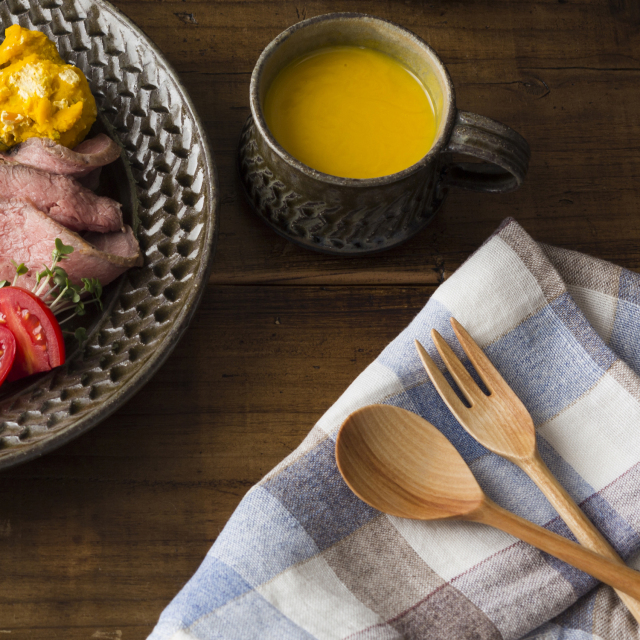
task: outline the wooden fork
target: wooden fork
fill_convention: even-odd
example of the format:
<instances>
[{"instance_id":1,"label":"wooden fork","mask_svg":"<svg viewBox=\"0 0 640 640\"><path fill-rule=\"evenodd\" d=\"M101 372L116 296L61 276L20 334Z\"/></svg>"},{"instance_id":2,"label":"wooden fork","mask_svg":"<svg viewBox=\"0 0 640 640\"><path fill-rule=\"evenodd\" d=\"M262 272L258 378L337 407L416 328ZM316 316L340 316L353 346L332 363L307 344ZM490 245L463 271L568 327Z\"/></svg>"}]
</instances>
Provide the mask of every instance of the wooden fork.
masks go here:
<instances>
[{"instance_id":1,"label":"wooden fork","mask_svg":"<svg viewBox=\"0 0 640 640\"><path fill-rule=\"evenodd\" d=\"M543 462L536 445L535 429L530 415L523 404L468 333L455 319L451 317L450 322L462 347L489 391L489 396L481 390L455 354L442 337L435 329L431 331L431 337L447 368L461 391L471 406L467 407L456 394L422 345L416 340L416 347L427 372L436 389L453 414L468 433L489 450L511 461L519 467L532 479L566 523L580 543L603 556L624 564L621 558L581 510ZM636 620L640 623L640 602L617 590L618 595L628 608Z\"/></svg>"}]
</instances>

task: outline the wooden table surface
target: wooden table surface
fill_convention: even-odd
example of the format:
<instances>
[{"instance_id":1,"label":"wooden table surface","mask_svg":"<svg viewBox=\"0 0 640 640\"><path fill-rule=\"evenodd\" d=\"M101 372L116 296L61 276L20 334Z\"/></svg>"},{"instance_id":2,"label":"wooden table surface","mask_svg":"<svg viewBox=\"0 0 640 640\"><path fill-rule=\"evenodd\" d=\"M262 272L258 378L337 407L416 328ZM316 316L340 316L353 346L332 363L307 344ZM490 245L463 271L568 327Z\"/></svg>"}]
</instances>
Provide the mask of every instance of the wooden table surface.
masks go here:
<instances>
[{"instance_id":1,"label":"wooden table surface","mask_svg":"<svg viewBox=\"0 0 640 640\"><path fill-rule=\"evenodd\" d=\"M153 380L123 408L88 434L48 455L0 474L0 635L14 640L145 639L165 606L192 575L247 489L296 447L325 410L423 306L432 292L507 216L513 216L538 240L589 253L635 270L640 270L640 4L635 0L466 0L462 1L376 0L116 0L115 4L151 37L181 76L206 126L219 172L221 200L220 233L212 274L203 302L183 340ZM533 159L523 188L508 195L488 195L454 191L434 222L406 245L376 257L345 259L307 252L278 237L253 214L243 200L234 164L237 139L247 115L250 73L263 47L282 30L303 18L343 10L364 12L394 21L414 31L434 47L450 70L460 108L492 117L514 127L530 141Z\"/></svg>"}]
</instances>

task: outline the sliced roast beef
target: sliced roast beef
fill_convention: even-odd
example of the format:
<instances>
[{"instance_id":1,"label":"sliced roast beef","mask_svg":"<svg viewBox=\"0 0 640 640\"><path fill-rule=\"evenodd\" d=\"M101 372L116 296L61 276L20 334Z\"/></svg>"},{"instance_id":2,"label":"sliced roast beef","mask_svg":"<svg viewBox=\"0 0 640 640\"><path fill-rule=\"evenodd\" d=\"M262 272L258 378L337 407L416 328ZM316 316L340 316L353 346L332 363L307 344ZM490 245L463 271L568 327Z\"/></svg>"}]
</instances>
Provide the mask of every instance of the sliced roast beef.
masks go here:
<instances>
[{"instance_id":1,"label":"sliced roast beef","mask_svg":"<svg viewBox=\"0 0 640 640\"><path fill-rule=\"evenodd\" d=\"M0 164L0 198L17 198L30 200L35 206L72 231L92 231L103 232L120 231L124 229L120 204L110 198L98 196L90 190L82 186L77 180L61 175L57 175L18 164Z\"/></svg>"},{"instance_id":2,"label":"sliced roast beef","mask_svg":"<svg viewBox=\"0 0 640 640\"><path fill-rule=\"evenodd\" d=\"M39 169L51 173L79 178L85 176L96 168L101 167L115 161L120 155L120 146L105 134L99 134L94 137L84 141L72 150L57 143L50 139L33 137L13 147L9 152L0 155L6 160Z\"/></svg>"},{"instance_id":3,"label":"sliced roast beef","mask_svg":"<svg viewBox=\"0 0 640 640\"><path fill-rule=\"evenodd\" d=\"M42 270L44 264L50 265L56 238L60 238L64 244L74 246L74 251L61 265L67 272L73 284L81 284L81 278L98 278L103 285L113 280L129 268L135 266L141 266L143 261L138 244L130 227L126 226L123 231L101 234L87 234L86 240L69 230L35 207L31 202L21 199L0 199L0 280L12 281L16 271L11 262L24 263L29 269L28 274L20 278L20 286L31 288L35 283L36 273Z\"/></svg>"}]
</instances>

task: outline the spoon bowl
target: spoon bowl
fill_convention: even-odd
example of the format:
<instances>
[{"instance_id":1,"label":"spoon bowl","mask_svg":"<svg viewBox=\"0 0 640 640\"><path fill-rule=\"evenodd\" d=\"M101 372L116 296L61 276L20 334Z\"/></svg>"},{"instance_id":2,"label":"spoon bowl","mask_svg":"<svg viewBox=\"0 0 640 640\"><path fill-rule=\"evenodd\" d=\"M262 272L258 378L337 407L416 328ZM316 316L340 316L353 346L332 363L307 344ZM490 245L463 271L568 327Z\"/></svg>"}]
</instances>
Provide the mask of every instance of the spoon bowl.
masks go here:
<instances>
[{"instance_id":1,"label":"spoon bowl","mask_svg":"<svg viewBox=\"0 0 640 640\"><path fill-rule=\"evenodd\" d=\"M396 407L384 405L370 405L353 412L340 429L336 445L336 461L343 478L356 495L375 508L398 517L426 520L461 517L479 508L483 502L484 494L464 460L443 434L417 415Z\"/></svg>"}]
</instances>

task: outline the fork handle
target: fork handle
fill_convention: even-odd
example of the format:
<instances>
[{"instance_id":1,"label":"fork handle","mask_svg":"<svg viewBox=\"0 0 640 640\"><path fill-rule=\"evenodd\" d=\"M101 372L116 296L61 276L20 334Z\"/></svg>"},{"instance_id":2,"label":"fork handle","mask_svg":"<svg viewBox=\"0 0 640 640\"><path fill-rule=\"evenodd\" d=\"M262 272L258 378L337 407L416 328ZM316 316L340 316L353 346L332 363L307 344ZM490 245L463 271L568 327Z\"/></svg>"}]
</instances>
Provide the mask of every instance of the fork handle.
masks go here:
<instances>
[{"instance_id":1,"label":"fork handle","mask_svg":"<svg viewBox=\"0 0 640 640\"><path fill-rule=\"evenodd\" d=\"M640 598L640 573L622 564L600 555L564 537L541 527L502 508L485 496L482 504L477 509L459 518L489 525L502 530L546 552L605 583L636 598Z\"/></svg>"},{"instance_id":2,"label":"fork handle","mask_svg":"<svg viewBox=\"0 0 640 640\"><path fill-rule=\"evenodd\" d=\"M587 517L551 472L542 459L536 448L534 457L528 460L513 460L535 483L558 513L581 544L586 547L605 557L623 564L624 562L602 534ZM640 601L620 591L616 590L619 596L636 620L640 623Z\"/></svg>"}]
</instances>

